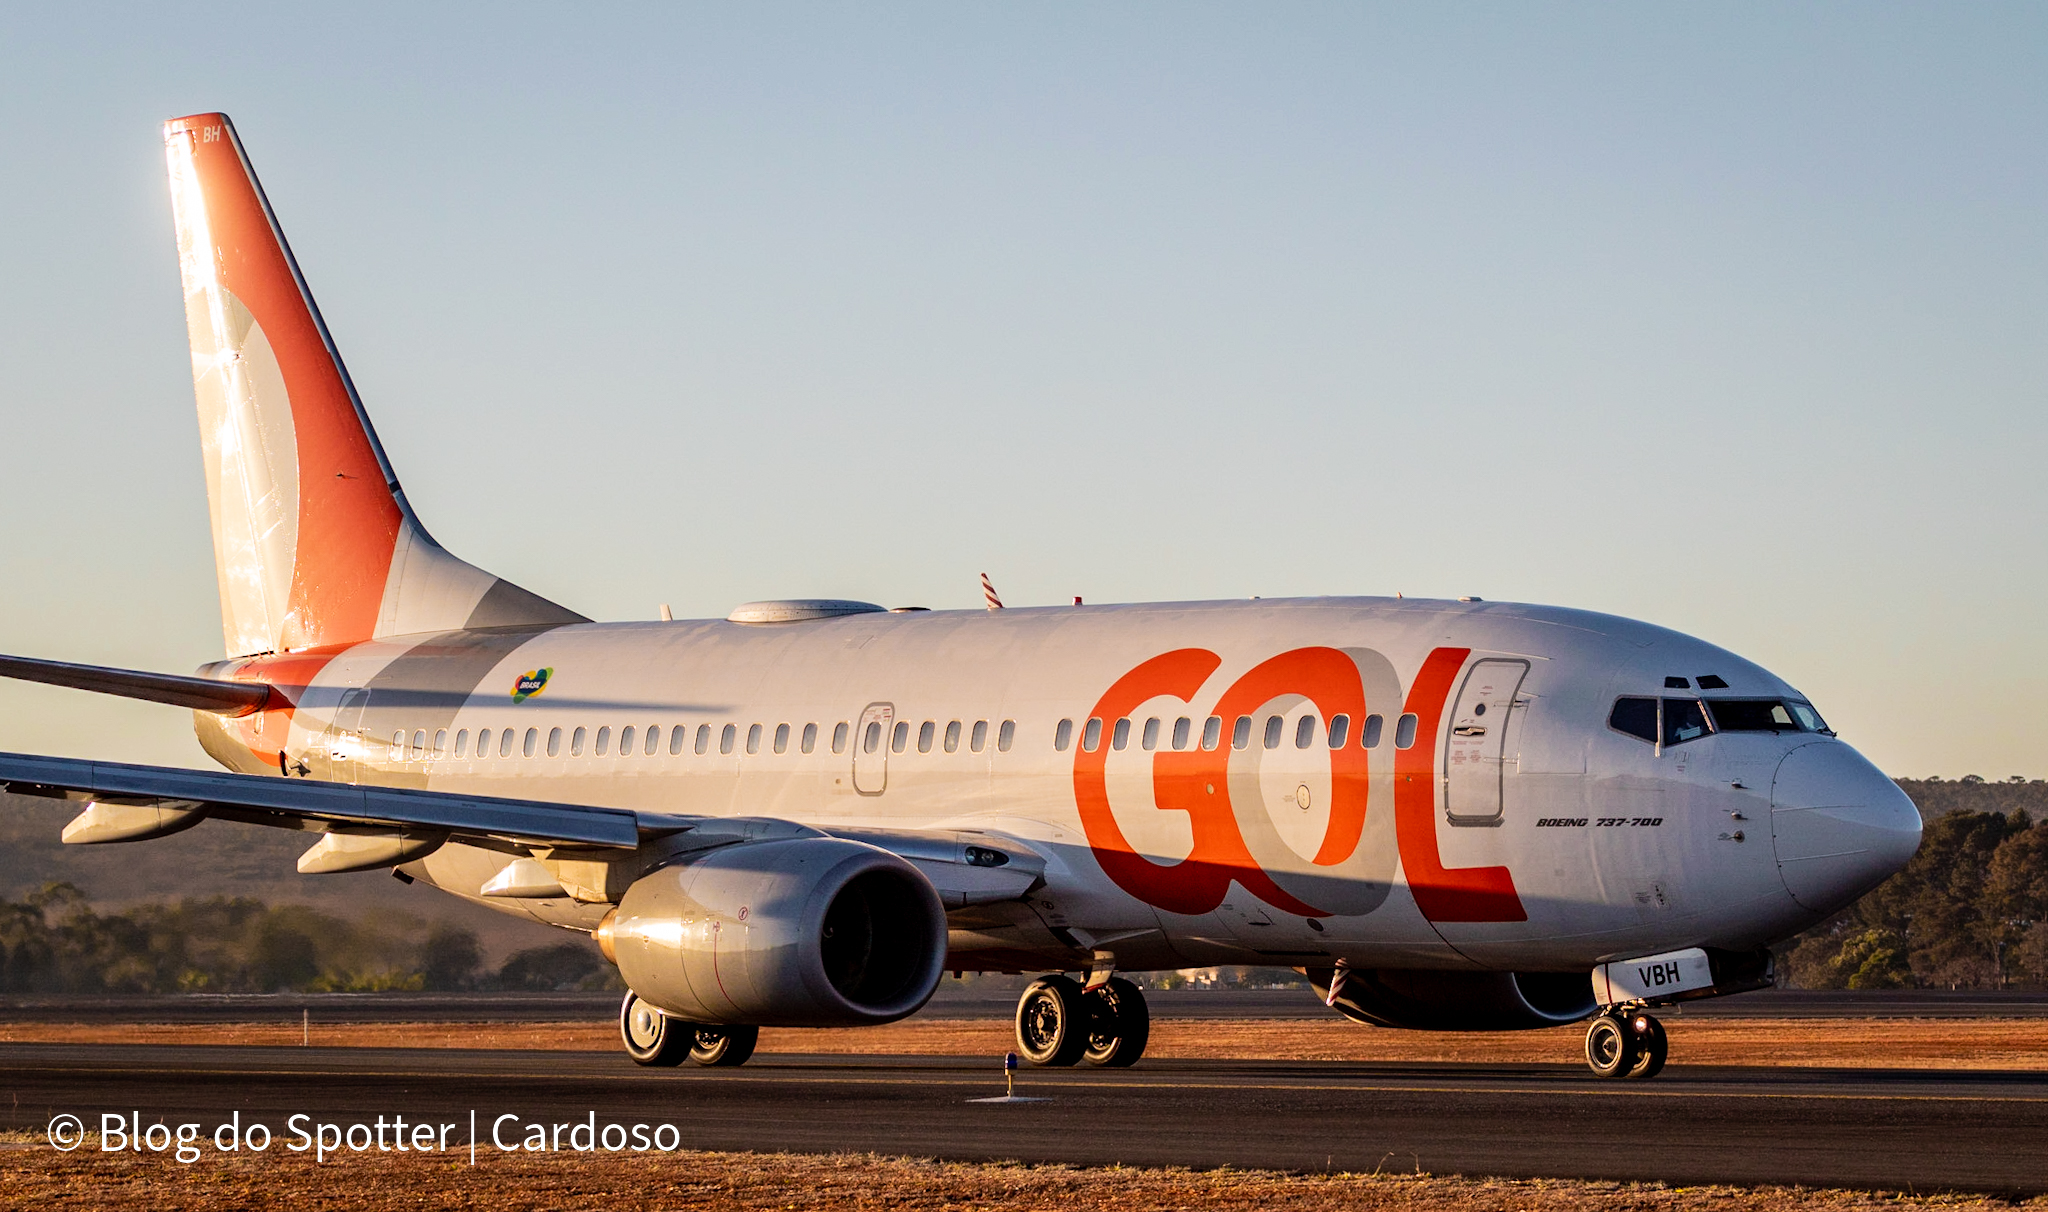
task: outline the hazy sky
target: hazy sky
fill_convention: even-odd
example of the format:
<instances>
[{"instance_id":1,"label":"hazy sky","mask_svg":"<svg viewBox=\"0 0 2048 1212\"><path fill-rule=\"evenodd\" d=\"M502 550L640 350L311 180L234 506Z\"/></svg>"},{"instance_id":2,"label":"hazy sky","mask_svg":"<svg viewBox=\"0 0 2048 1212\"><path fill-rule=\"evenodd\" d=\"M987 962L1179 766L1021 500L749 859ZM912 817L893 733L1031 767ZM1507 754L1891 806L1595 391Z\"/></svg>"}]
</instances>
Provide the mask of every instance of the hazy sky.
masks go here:
<instances>
[{"instance_id":1,"label":"hazy sky","mask_svg":"<svg viewBox=\"0 0 2048 1212\"><path fill-rule=\"evenodd\" d=\"M1477 595L1597 608L1680 628L1759 660L1807 691L1845 736L1896 775L2048 775L2039 692L2048 671L2048 189L2048 7L2026 5L817 5L813 6L364 8L301 20L270 6L15 7L0 22L0 395L7 455L0 483L0 651L184 672L221 654L215 585L159 123L213 108L232 114L412 499L435 535L460 555L599 619L718 615L747 598L809 595L970 608L987 569L1010 604L1308 594ZM0 682L0 748L203 765L184 712Z\"/></svg>"}]
</instances>

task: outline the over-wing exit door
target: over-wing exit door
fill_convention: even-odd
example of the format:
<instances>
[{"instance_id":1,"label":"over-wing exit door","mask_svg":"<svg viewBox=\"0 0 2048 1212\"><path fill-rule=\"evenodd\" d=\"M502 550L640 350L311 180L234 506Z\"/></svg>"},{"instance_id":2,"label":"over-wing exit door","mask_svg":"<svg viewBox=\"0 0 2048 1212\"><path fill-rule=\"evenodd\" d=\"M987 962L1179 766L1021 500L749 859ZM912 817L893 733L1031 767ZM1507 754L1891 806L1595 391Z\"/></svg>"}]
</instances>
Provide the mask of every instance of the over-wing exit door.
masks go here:
<instances>
[{"instance_id":1,"label":"over-wing exit door","mask_svg":"<svg viewBox=\"0 0 2048 1212\"><path fill-rule=\"evenodd\" d=\"M1527 661L1491 659L1477 661L1469 670L1454 705L1446 740L1444 785L1446 818L1452 825L1498 825L1502 820L1505 759L1512 756L1506 750L1517 692L1529 668Z\"/></svg>"},{"instance_id":2,"label":"over-wing exit door","mask_svg":"<svg viewBox=\"0 0 2048 1212\"><path fill-rule=\"evenodd\" d=\"M852 739L852 765L855 790L864 795L881 795L886 788L888 747L893 715L893 705L888 703L871 703L863 710Z\"/></svg>"}]
</instances>

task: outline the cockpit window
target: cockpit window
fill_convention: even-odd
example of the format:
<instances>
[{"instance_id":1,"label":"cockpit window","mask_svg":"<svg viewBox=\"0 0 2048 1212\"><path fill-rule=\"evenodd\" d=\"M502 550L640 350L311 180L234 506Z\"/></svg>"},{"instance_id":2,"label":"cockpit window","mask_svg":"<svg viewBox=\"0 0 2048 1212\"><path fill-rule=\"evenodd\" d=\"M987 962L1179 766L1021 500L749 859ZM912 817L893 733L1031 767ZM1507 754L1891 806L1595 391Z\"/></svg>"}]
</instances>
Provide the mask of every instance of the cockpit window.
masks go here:
<instances>
[{"instance_id":1,"label":"cockpit window","mask_svg":"<svg viewBox=\"0 0 2048 1212\"><path fill-rule=\"evenodd\" d=\"M1705 736L1712 730L1700 700L1668 698L1663 700L1663 743L1667 746L1677 745Z\"/></svg>"},{"instance_id":2,"label":"cockpit window","mask_svg":"<svg viewBox=\"0 0 2048 1212\"><path fill-rule=\"evenodd\" d=\"M1610 716L1609 725L1616 730L1654 744L1658 736L1658 702L1655 698L1624 697L1617 700Z\"/></svg>"},{"instance_id":3,"label":"cockpit window","mask_svg":"<svg viewBox=\"0 0 2048 1212\"><path fill-rule=\"evenodd\" d=\"M1616 730L1653 744L1678 745L1710 734L1714 729L1701 703L1697 699L1634 697L1618 698L1610 714L1609 725Z\"/></svg>"},{"instance_id":4,"label":"cockpit window","mask_svg":"<svg viewBox=\"0 0 2048 1212\"><path fill-rule=\"evenodd\" d=\"M1807 729L1833 736L1833 730L1829 728L1824 720L1810 704L1798 701L1791 701L1789 705L1794 715Z\"/></svg>"},{"instance_id":5,"label":"cockpit window","mask_svg":"<svg viewBox=\"0 0 2048 1212\"><path fill-rule=\"evenodd\" d=\"M1826 723L1810 705L1802 702L1773 699L1717 699L1707 700L1717 730L1733 732L1827 732Z\"/></svg>"}]
</instances>

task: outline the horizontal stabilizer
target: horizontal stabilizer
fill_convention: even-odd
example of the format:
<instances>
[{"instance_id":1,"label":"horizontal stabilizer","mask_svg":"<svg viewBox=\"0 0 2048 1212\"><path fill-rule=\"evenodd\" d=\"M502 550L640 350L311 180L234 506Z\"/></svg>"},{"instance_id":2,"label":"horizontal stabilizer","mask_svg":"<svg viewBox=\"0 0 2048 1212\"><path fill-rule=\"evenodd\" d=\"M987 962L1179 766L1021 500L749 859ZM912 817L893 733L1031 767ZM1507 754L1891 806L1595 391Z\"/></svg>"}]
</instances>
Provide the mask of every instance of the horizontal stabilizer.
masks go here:
<instances>
[{"instance_id":1,"label":"horizontal stabilizer","mask_svg":"<svg viewBox=\"0 0 2048 1212\"><path fill-rule=\"evenodd\" d=\"M0 655L0 676L182 707L232 717L244 716L263 709L272 693L267 685L224 682L201 677L172 675Z\"/></svg>"}]
</instances>

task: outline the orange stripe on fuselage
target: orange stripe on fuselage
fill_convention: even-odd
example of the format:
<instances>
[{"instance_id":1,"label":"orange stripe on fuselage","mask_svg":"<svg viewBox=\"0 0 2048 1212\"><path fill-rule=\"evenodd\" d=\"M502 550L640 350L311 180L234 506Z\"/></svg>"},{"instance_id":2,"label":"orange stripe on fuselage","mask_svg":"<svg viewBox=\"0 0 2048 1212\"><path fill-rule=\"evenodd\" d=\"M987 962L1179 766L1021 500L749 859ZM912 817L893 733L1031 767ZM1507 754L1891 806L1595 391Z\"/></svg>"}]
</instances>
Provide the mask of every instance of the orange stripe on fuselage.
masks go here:
<instances>
[{"instance_id":1,"label":"orange stripe on fuselage","mask_svg":"<svg viewBox=\"0 0 2048 1212\"><path fill-rule=\"evenodd\" d=\"M236 662L226 671L226 681L268 685L273 695L263 711L224 722L226 732L249 750L255 761L270 768L282 768L280 755L287 743L301 697L317 675L343 650L331 648L318 651L258 657Z\"/></svg>"},{"instance_id":2,"label":"orange stripe on fuselage","mask_svg":"<svg viewBox=\"0 0 2048 1212\"><path fill-rule=\"evenodd\" d=\"M1395 754L1396 828L1402 867L1411 892L1423 915L1433 922L1499 922L1528 920L1507 867L1444 868L1437 838L1437 758L1442 717L1457 676L1471 650L1462 648L1437 648L1426 659L1412 684L1404 710L1419 717L1414 745Z\"/></svg>"}]
</instances>

